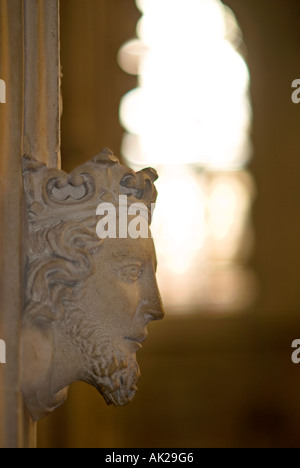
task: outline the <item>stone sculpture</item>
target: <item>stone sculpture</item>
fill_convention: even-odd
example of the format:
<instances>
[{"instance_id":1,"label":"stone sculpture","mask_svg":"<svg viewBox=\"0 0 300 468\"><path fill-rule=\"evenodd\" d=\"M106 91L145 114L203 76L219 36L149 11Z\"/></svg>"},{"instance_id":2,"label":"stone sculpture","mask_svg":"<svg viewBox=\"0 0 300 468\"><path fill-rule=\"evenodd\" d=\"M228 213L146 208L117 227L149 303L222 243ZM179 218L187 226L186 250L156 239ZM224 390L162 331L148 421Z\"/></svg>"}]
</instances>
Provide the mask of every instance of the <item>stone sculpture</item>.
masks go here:
<instances>
[{"instance_id":1,"label":"stone sculpture","mask_svg":"<svg viewBox=\"0 0 300 468\"><path fill-rule=\"evenodd\" d=\"M131 401L136 392L140 373L136 358L136 353L147 336L147 324L153 320L162 319L164 314L156 279L156 257L152 238L130 238L100 239L95 230L100 217L95 214L100 202L112 203L119 211L118 202L121 195L127 195L128 204L143 203L149 211L149 225L151 221L151 205L155 202L157 194L154 184L158 174L151 168L137 173L121 165L116 157L107 148L93 159L76 169L69 175L57 169L51 169L29 157L23 157L27 228L27 255L25 269L25 306L22 331L22 391L26 405L33 419L39 420L60 406L66 399L69 385L76 381L84 381L96 387L108 404L124 405Z\"/></svg>"}]
</instances>

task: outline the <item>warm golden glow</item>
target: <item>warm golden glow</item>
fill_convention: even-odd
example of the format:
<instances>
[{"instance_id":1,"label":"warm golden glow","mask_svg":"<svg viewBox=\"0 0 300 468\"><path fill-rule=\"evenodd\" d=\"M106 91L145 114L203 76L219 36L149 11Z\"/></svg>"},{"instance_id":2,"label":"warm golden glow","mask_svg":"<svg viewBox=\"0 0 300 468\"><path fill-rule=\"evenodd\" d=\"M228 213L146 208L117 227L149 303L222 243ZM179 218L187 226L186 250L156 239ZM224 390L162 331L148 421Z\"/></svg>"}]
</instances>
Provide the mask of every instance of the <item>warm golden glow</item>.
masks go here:
<instances>
[{"instance_id":1,"label":"warm golden glow","mask_svg":"<svg viewBox=\"0 0 300 468\"><path fill-rule=\"evenodd\" d=\"M137 25L137 39L127 42L120 50L118 60L123 69L129 73L138 74L139 86L123 97L120 107L120 120L127 132L123 138L122 153L132 167L153 166L159 170L160 179L158 183L159 197L154 222L154 229L160 266L159 278L165 304L173 305L236 306L247 303L253 289L252 276L237 266L247 259L253 238L249 224L249 215L254 192L253 182L250 175L244 169L251 156L250 134L252 115L249 96L250 76L247 64L238 50L242 43L242 36L233 12L218 0L135 0L143 15ZM247 281L252 285L245 294Z\"/></svg>"},{"instance_id":2,"label":"warm golden glow","mask_svg":"<svg viewBox=\"0 0 300 468\"><path fill-rule=\"evenodd\" d=\"M154 216L152 229L153 235L156 240L157 249L159 257L166 266L169 272L177 274L187 272L193 262L196 252L203 247L205 236L205 195L197 177L189 170L181 166L160 170L160 178L157 183L157 187L159 191L159 199Z\"/></svg>"},{"instance_id":3,"label":"warm golden glow","mask_svg":"<svg viewBox=\"0 0 300 468\"><path fill-rule=\"evenodd\" d=\"M238 27L232 12L217 0L150 0L137 3L144 13L137 27L139 39L125 44L119 54L119 62L126 71L138 73L140 86L126 95L122 101L120 111L121 122L131 135L124 138L123 152L128 161L139 164L198 163L208 168L221 170L241 168L248 162L251 150L249 139L249 130L251 119L251 109L248 98L249 84L249 73L246 63L235 47L238 37ZM235 43L227 40L235 34Z\"/></svg>"}]
</instances>

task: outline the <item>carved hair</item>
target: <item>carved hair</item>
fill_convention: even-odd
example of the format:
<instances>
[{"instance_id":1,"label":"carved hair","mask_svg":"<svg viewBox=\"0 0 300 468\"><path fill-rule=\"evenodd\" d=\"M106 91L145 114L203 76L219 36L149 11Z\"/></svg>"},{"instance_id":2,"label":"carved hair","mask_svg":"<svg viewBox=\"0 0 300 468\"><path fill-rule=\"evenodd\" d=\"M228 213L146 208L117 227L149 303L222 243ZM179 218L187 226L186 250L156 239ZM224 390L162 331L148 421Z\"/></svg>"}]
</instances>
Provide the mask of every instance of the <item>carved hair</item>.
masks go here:
<instances>
[{"instance_id":1,"label":"carved hair","mask_svg":"<svg viewBox=\"0 0 300 468\"><path fill-rule=\"evenodd\" d=\"M32 239L27 259L26 271L27 276L25 319L34 320L40 319L57 320L62 318L65 307L69 301L76 301L76 297L87 279L93 274L95 264L92 257L99 249L102 243L96 234L96 217L85 219L79 222L63 222L45 230L37 231Z\"/></svg>"},{"instance_id":2,"label":"carved hair","mask_svg":"<svg viewBox=\"0 0 300 468\"><path fill-rule=\"evenodd\" d=\"M120 164L110 151L106 149L89 162L73 171L70 175L55 169L49 169L31 158L24 157L24 181L26 189L26 205L29 229L28 236L28 252L25 275L26 285L25 308L25 321L61 320L68 305L77 301L86 281L94 272L95 264L93 257L100 249L104 241L99 239L96 233L96 208L101 201L109 201L117 206L120 193L128 195L129 204L142 201L149 209L156 199L157 193L153 183L157 178L156 171L149 169L136 173Z\"/></svg>"}]
</instances>

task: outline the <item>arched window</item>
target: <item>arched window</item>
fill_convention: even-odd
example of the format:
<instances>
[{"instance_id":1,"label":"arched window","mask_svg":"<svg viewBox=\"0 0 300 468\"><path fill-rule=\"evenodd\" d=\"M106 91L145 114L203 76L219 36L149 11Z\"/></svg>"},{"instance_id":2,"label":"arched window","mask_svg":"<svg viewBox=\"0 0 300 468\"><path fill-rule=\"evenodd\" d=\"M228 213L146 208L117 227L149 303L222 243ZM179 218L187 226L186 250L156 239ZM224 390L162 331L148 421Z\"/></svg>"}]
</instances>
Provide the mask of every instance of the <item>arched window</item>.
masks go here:
<instances>
[{"instance_id":1,"label":"arched window","mask_svg":"<svg viewBox=\"0 0 300 468\"><path fill-rule=\"evenodd\" d=\"M119 63L126 72L138 75L138 87L124 96L120 106L120 120L126 130L122 145L122 152L129 165L135 167L155 166L161 175L158 183L159 195L154 223L154 231L159 260L159 280L165 304L173 309L239 309L249 305L255 295L255 279L247 264L253 243L250 211L255 189L252 177L247 168L252 152L250 135L252 118L251 102L249 97L250 75L244 56L244 46L241 32L233 12L218 0L135 0L142 14L137 26L137 38L124 44L119 53Z\"/></svg>"}]
</instances>

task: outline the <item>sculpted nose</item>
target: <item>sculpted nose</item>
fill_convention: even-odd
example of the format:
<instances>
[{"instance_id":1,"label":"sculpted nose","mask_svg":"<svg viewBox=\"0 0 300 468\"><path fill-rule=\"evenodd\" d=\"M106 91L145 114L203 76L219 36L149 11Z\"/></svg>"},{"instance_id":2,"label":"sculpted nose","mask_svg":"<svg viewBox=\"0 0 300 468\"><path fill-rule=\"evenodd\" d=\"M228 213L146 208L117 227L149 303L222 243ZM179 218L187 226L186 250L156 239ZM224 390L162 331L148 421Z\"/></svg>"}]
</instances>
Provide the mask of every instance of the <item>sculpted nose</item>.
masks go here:
<instances>
[{"instance_id":1,"label":"sculpted nose","mask_svg":"<svg viewBox=\"0 0 300 468\"><path fill-rule=\"evenodd\" d=\"M159 292L158 289L155 291L155 295L147 300L143 302L143 313L149 323L151 321L161 320L165 317L165 313L161 297Z\"/></svg>"}]
</instances>

